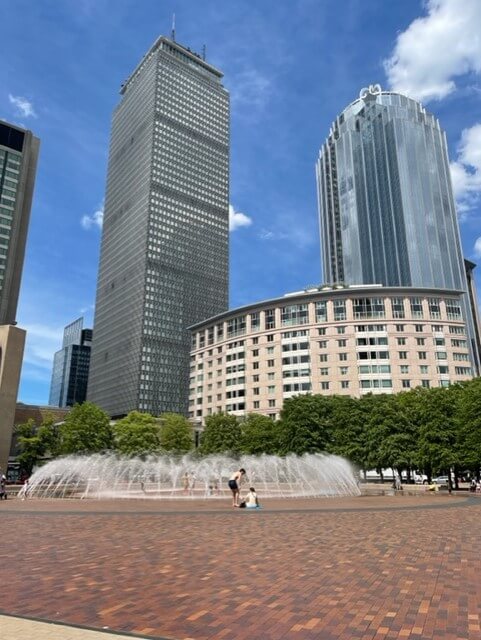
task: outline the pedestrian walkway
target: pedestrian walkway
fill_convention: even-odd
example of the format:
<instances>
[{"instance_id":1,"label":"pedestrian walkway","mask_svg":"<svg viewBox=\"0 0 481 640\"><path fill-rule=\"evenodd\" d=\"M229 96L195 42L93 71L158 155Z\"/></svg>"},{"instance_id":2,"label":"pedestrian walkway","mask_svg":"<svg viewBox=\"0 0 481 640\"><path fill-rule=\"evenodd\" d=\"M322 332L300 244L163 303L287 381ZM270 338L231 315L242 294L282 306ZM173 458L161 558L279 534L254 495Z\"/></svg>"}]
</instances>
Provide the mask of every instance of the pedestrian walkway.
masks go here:
<instances>
[{"instance_id":1,"label":"pedestrian walkway","mask_svg":"<svg viewBox=\"0 0 481 640\"><path fill-rule=\"evenodd\" d=\"M130 640L134 637L139 638L143 636L122 635L117 633L102 631L96 631L88 629L75 627L67 625L42 622L11 616L0 615L0 638L3 640L124 640Z\"/></svg>"}]
</instances>

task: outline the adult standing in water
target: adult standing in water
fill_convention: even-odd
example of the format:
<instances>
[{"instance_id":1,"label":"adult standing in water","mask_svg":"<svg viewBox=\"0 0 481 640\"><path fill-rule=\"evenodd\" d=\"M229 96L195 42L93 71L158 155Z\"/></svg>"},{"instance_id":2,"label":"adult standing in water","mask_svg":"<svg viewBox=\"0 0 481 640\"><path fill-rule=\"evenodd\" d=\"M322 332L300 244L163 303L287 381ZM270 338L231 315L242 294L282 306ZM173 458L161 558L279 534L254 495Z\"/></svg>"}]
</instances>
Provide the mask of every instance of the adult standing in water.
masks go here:
<instances>
[{"instance_id":1,"label":"adult standing in water","mask_svg":"<svg viewBox=\"0 0 481 640\"><path fill-rule=\"evenodd\" d=\"M232 492L233 498L233 505L231 506L238 507L239 503L240 485L241 487L243 477L246 473L245 469L241 468L232 475L228 483L229 488Z\"/></svg>"}]
</instances>

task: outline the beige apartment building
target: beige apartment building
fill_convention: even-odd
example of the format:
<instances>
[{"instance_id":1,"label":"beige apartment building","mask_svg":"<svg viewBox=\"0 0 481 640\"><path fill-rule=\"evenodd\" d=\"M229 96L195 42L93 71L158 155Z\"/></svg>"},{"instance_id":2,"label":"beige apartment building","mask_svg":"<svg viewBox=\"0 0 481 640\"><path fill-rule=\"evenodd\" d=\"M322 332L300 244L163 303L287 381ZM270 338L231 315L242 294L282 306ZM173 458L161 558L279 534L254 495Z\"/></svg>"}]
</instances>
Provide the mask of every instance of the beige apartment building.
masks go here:
<instances>
[{"instance_id":1,"label":"beige apartment building","mask_svg":"<svg viewBox=\"0 0 481 640\"><path fill-rule=\"evenodd\" d=\"M189 418L200 427L206 416L219 412L227 412L240 416L252 412L278 417L285 399L298 394L340 394L358 397L366 393L396 393L418 387L446 386L472 378L473 374L460 291L424 288L386 287L379 285L317 287L235 309L208 319L191 327L192 343L190 362Z\"/></svg>"}]
</instances>

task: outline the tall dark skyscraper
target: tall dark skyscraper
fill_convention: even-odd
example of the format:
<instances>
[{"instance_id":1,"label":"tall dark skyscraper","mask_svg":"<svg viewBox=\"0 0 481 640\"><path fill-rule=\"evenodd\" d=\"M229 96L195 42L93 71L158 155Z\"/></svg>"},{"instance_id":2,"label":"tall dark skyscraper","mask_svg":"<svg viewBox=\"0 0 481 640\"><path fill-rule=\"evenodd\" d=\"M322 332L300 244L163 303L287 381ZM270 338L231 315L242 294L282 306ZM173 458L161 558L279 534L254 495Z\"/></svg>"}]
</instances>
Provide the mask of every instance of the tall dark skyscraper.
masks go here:
<instances>
[{"instance_id":1,"label":"tall dark skyscraper","mask_svg":"<svg viewBox=\"0 0 481 640\"><path fill-rule=\"evenodd\" d=\"M158 414L168 411L187 413L188 401L190 337L187 327L201 320L226 310L228 301L229 101L229 97L221 82L222 73L198 55L171 39L159 37L121 88L121 100L113 115L96 304L88 399L98 404L114 417L135 409Z\"/></svg>"},{"instance_id":2,"label":"tall dark skyscraper","mask_svg":"<svg viewBox=\"0 0 481 640\"><path fill-rule=\"evenodd\" d=\"M40 141L31 132L0 120L0 325L15 323L19 291L20 287L35 179Z\"/></svg>"},{"instance_id":3,"label":"tall dark skyscraper","mask_svg":"<svg viewBox=\"0 0 481 640\"><path fill-rule=\"evenodd\" d=\"M72 406L76 403L83 403L86 398L91 351L92 329L83 329L83 318L79 318L64 328L62 348L54 356L49 402L50 406L65 407Z\"/></svg>"},{"instance_id":4,"label":"tall dark skyscraper","mask_svg":"<svg viewBox=\"0 0 481 640\"><path fill-rule=\"evenodd\" d=\"M403 95L381 90L380 85L371 85L337 117L321 150L317 166L317 178L323 270L325 282L352 284L381 284L391 286L430 287L468 292L468 288L450 174L446 138L438 120L419 103ZM475 323L466 293L463 310L470 333L473 362L476 370L479 366L479 345L476 339Z\"/></svg>"}]
</instances>

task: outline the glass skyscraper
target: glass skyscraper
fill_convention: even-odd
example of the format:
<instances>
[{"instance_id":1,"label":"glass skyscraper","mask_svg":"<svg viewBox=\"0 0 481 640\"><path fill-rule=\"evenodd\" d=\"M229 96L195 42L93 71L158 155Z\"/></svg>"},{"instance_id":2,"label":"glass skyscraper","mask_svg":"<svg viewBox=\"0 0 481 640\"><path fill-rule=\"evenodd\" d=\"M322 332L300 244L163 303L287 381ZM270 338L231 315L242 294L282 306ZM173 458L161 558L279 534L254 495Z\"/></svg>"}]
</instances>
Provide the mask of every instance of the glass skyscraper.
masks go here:
<instances>
[{"instance_id":1,"label":"glass skyscraper","mask_svg":"<svg viewBox=\"0 0 481 640\"><path fill-rule=\"evenodd\" d=\"M159 37L121 88L121 100L113 115L96 305L88 398L116 417L134 409L158 414L168 411L187 413L188 399L190 338L188 326L227 309L228 299L229 100L229 96L222 84L222 73L196 54L171 39Z\"/></svg>"},{"instance_id":2,"label":"glass skyscraper","mask_svg":"<svg viewBox=\"0 0 481 640\"><path fill-rule=\"evenodd\" d=\"M466 292L468 288L462 253L458 223L451 182L445 134L436 118L418 102L403 95L381 90L380 85L371 85L339 115L321 149L317 167L317 179L324 282L352 284L379 284L394 286L432 287ZM474 321L465 296L464 310L471 337L472 352L475 368L479 366L478 344L475 338Z\"/></svg>"},{"instance_id":3,"label":"glass skyscraper","mask_svg":"<svg viewBox=\"0 0 481 640\"><path fill-rule=\"evenodd\" d=\"M0 324L15 324L19 291L20 287L35 179L40 141L31 132L0 120Z\"/></svg>"},{"instance_id":4,"label":"glass skyscraper","mask_svg":"<svg viewBox=\"0 0 481 640\"><path fill-rule=\"evenodd\" d=\"M84 402L86 398L91 351L92 329L83 329L83 318L80 318L65 327L64 331L62 347L54 356L49 402L49 406L65 407Z\"/></svg>"}]
</instances>

